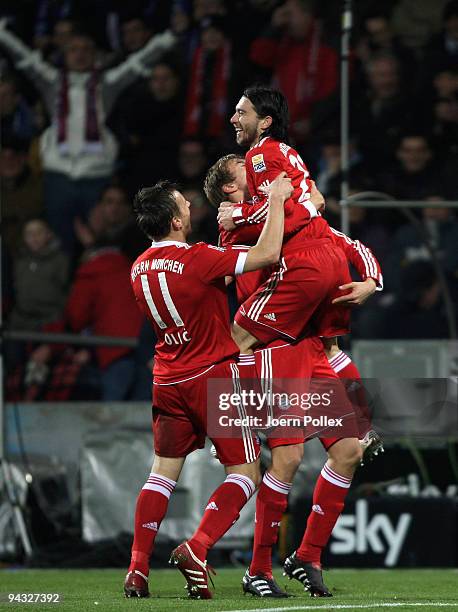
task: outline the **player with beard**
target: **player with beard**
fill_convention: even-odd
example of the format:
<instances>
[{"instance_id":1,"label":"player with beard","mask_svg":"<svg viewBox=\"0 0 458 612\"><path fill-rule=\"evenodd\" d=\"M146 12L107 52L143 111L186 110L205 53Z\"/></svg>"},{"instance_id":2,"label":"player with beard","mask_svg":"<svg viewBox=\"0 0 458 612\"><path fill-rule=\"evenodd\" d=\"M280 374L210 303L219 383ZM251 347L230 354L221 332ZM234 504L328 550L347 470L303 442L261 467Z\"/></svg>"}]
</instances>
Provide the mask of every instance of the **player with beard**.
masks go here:
<instances>
[{"instance_id":1,"label":"player with beard","mask_svg":"<svg viewBox=\"0 0 458 612\"><path fill-rule=\"evenodd\" d=\"M329 458L316 484L313 499L313 508L301 546L285 563L285 571L289 577L299 579L313 596L329 596L330 592L321 580L320 555L328 541L335 523L343 508L344 501L354 472L360 463L362 449L366 449L366 458L381 447L374 431L369 433L370 422L365 418L360 418L360 436L368 436L360 444L357 438L348 439L340 437L320 438ZM303 454L303 440L278 439L267 439L272 451L272 464L263 481L257 501L254 547L252 564L243 581L244 590L259 596L278 597L280 592L274 589L269 592L263 582L272 577L271 549L278 536L279 523L287 502L287 493ZM344 251L348 259L359 272L363 281L351 283L343 288L351 289L351 293L338 299L344 304L362 304L377 288L382 289L382 278L379 265L369 249L357 241L353 241L339 232L332 230L335 243ZM229 155L217 161L207 174L205 185L206 194L212 204L218 206L222 199L229 200L232 206L247 198L245 160L235 155ZM367 408L358 370L347 355L340 350L335 339L328 339L328 359L340 377L358 387L350 392L353 404L360 404L365 417ZM242 225L229 232L220 228L221 244L240 243L251 244L260 231L259 225ZM237 277L237 296L241 302L255 291L259 283L263 280L259 272ZM270 356L261 360L263 364L270 358L274 376L278 376L278 365L285 361L280 352L269 349L260 352ZM318 207L325 200L311 182L311 200ZM270 493L273 483L278 488Z\"/></svg>"}]
</instances>

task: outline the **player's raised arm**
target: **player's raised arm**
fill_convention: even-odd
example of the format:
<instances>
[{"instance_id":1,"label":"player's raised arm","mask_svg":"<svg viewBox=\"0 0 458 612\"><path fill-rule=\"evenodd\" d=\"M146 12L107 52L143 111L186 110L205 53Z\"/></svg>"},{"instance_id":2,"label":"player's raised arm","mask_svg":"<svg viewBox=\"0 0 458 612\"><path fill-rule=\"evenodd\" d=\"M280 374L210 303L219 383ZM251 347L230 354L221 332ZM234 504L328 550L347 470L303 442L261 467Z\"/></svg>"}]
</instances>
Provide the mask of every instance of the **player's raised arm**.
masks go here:
<instances>
[{"instance_id":1,"label":"player's raised arm","mask_svg":"<svg viewBox=\"0 0 458 612\"><path fill-rule=\"evenodd\" d=\"M279 260L283 240L284 226L284 203L290 197L293 190L291 180L287 177L284 171L272 182L269 197L269 204L268 213L265 225L259 238L255 246L248 251L247 258L244 267L244 272L249 272L275 263Z\"/></svg>"}]
</instances>

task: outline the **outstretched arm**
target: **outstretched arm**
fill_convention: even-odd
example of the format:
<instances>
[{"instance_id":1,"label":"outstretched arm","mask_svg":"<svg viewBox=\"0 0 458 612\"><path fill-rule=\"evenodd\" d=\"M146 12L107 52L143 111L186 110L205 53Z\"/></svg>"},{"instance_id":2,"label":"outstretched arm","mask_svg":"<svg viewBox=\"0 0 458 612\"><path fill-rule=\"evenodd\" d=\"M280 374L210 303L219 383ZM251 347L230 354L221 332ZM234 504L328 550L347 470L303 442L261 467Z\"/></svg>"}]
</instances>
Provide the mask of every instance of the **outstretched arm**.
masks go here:
<instances>
[{"instance_id":1,"label":"outstretched arm","mask_svg":"<svg viewBox=\"0 0 458 612\"><path fill-rule=\"evenodd\" d=\"M148 76L151 64L176 43L176 38L169 30L152 37L144 47L138 51L132 54L123 62L119 65L105 72L103 78L103 84L105 92L111 102L120 94L123 89L140 77L144 77Z\"/></svg>"},{"instance_id":2,"label":"outstretched arm","mask_svg":"<svg viewBox=\"0 0 458 612\"><path fill-rule=\"evenodd\" d=\"M33 80L39 90L46 93L49 86L57 81L58 77L58 70L41 58L40 52L30 48L21 41L20 38L7 29L7 19L5 18L0 20L0 44L13 59L17 68L26 73L26 76Z\"/></svg>"}]
</instances>

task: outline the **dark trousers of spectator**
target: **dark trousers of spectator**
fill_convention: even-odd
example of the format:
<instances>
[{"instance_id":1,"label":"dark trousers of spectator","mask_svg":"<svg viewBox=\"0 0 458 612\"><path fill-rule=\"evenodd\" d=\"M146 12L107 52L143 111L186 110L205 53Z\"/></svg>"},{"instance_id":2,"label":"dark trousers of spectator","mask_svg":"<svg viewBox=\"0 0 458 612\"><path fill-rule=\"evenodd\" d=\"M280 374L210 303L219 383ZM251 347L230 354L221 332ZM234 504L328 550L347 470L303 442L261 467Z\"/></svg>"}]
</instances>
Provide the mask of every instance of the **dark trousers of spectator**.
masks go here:
<instances>
[{"instance_id":1,"label":"dark trousers of spectator","mask_svg":"<svg viewBox=\"0 0 458 612\"><path fill-rule=\"evenodd\" d=\"M70 256L74 253L75 245L74 220L79 217L86 222L89 213L96 203L102 190L109 183L109 177L72 179L61 173L45 171L44 176L44 192L46 217L52 229L61 242L62 247Z\"/></svg>"}]
</instances>

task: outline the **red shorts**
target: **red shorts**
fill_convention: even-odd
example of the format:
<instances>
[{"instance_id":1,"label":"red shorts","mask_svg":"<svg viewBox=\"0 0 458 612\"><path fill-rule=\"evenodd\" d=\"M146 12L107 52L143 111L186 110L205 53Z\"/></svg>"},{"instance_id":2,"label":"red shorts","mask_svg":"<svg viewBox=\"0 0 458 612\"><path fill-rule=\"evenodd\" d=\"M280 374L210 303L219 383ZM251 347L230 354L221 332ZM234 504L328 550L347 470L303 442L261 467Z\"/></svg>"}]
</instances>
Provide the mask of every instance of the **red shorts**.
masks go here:
<instances>
[{"instance_id":1,"label":"red shorts","mask_svg":"<svg viewBox=\"0 0 458 612\"><path fill-rule=\"evenodd\" d=\"M347 260L342 250L327 237L314 240L310 240L298 250L285 253L276 269L265 283L259 287L257 291L241 305L235 317L237 323L265 345L278 338L296 339L304 334L331 337L349 333L350 308L330 304L334 298L343 294L337 287L351 281Z\"/></svg>"},{"instance_id":2,"label":"red shorts","mask_svg":"<svg viewBox=\"0 0 458 612\"><path fill-rule=\"evenodd\" d=\"M264 349L256 350L255 354L257 373L261 382L261 388L265 394L270 388L274 393L280 390L287 393L297 392L318 391L321 383L325 392L332 389L332 407L324 410L331 417L344 417L342 428L331 427L322 425L301 428L279 427L266 433L269 448L288 445L300 444L322 433L328 432L330 436L334 436L338 432L339 437L320 437L326 449L339 439L356 436L356 422L352 406L348 400L345 388L338 376L331 367L324 351L322 342L319 338L313 337L303 339L293 344L287 344L277 340ZM319 406L314 411L313 407L310 413L315 416L322 411ZM281 415L282 410L274 409L276 416Z\"/></svg>"},{"instance_id":3,"label":"red shorts","mask_svg":"<svg viewBox=\"0 0 458 612\"><path fill-rule=\"evenodd\" d=\"M227 380L228 388L233 391L237 382L234 377L238 378L238 367L234 368L235 360L228 360L215 365L203 373L186 381L173 384L153 384L153 432L155 453L160 456L174 458L185 457L195 450L204 447L207 429L207 387L210 379ZM243 426L233 437L211 438L221 464L228 466L254 462L258 458L260 451L258 438L249 427Z\"/></svg>"}]
</instances>

